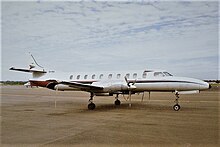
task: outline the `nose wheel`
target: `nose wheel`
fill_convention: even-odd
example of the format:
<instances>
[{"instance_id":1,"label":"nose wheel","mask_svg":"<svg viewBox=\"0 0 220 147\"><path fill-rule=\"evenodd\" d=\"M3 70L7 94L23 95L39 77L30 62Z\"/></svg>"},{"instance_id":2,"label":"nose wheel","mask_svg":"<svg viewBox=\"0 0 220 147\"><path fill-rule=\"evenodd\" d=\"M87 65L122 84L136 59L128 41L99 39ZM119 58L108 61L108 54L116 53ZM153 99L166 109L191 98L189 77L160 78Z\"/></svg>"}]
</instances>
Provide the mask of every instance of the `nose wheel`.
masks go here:
<instances>
[{"instance_id":1,"label":"nose wheel","mask_svg":"<svg viewBox=\"0 0 220 147\"><path fill-rule=\"evenodd\" d=\"M180 105L179 104L175 104L173 107L174 110L177 111L180 109Z\"/></svg>"},{"instance_id":2,"label":"nose wheel","mask_svg":"<svg viewBox=\"0 0 220 147\"><path fill-rule=\"evenodd\" d=\"M175 103L176 103L173 107L173 108L175 111L179 111L180 107L180 105L178 103L179 96L178 92L175 92L176 100L175 98Z\"/></svg>"}]
</instances>

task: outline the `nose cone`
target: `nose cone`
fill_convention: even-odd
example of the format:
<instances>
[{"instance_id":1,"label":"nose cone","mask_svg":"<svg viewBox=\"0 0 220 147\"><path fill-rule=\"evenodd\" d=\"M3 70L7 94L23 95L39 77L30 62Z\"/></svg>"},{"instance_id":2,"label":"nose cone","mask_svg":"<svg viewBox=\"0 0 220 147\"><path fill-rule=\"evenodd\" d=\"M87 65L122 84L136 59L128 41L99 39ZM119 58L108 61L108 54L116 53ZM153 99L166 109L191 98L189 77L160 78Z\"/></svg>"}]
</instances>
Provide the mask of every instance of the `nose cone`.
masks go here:
<instances>
[{"instance_id":1,"label":"nose cone","mask_svg":"<svg viewBox=\"0 0 220 147\"><path fill-rule=\"evenodd\" d=\"M203 81L199 84L202 84L200 86L200 90L204 90L212 88L210 87L212 86L208 83Z\"/></svg>"}]
</instances>

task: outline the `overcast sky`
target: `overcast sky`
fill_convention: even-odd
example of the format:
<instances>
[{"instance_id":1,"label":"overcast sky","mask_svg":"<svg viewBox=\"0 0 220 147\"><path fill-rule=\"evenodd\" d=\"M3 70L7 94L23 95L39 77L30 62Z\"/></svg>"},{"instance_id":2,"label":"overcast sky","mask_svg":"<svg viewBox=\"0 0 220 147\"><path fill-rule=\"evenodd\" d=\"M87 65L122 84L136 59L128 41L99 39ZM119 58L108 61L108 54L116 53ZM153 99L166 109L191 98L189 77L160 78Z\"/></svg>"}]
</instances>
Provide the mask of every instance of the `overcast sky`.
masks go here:
<instances>
[{"instance_id":1,"label":"overcast sky","mask_svg":"<svg viewBox=\"0 0 220 147\"><path fill-rule=\"evenodd\" d=\"M11 66L20 67L27 67L31 61L28 52L32 53L40 64L48 69L67 72L103 70L119 70L164 69L178 76L184 76L202 79L217 79L219 75L219 70L218 66L219 58L218 39L219 29L218 2L212 2L208 1L200 2L191 1L183 2L168 1L164 2L150 2L146 1L132 2L119 1L111 2L75 2L47 2L38 0L34 2L2 2L2 61L1 65L2 75L2 80L26 80L30 77L26 73L13 72L8 70Z\"/></svg>"}]
</instances>

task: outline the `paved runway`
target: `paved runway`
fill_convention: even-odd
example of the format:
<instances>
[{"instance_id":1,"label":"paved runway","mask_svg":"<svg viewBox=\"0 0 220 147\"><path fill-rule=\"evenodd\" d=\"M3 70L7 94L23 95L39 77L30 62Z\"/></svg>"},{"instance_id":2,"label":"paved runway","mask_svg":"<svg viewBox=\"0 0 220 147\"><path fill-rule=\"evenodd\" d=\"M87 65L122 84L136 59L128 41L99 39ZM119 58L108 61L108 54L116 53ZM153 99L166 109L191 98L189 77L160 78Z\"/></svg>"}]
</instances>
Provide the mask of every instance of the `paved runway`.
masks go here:
<instances>
[{"instance_id":1,"label":"paved runway","mask_svg":"<svg viewBox=\"0 0 220 147\"><path fill-rule=\"evenodd\" d=\"M148 99L148 93L145 93L144 101L141 102L142 95L132 95L132 106L130 109L128 103L121 95L120 98L122 105L117 107L113 105L114 101L114 97L95 97L96 109L92 111L87 110L89 94L84 92L57 92L46 89L38 88L26 88L22 86L1 86L1 119L2 123L1 134L1 142L3 146L32 145L46 145L82 146L145 146L149 145L154 146L219 146L219 139L219 90L211 91L204 91L198 94L186 95L180 95L180 101L181 109L177 112L172 109L175 97L173 93L151 93L151 100Z\"/></svg>"}]
</instances>

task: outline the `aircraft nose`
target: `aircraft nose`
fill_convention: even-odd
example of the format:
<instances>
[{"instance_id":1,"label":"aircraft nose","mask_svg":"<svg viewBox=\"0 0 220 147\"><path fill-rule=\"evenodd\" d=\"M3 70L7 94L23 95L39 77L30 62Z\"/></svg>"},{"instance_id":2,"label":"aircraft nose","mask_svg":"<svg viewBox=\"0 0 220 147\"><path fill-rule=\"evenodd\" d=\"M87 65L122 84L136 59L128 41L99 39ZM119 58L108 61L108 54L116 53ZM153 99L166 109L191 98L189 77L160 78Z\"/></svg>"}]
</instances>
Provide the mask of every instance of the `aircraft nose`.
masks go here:
<instances>
[{"instance_id":1,"label":"aircraft nose","mask_svg":"<svg viewBox=\"0 0 220 147\"><path fill-rule=\"evenodd\" d=\"M206 90L211 88L211 85L208 83L204 81L201 81L200 90Z\"/></svg>"}]
</instances>

